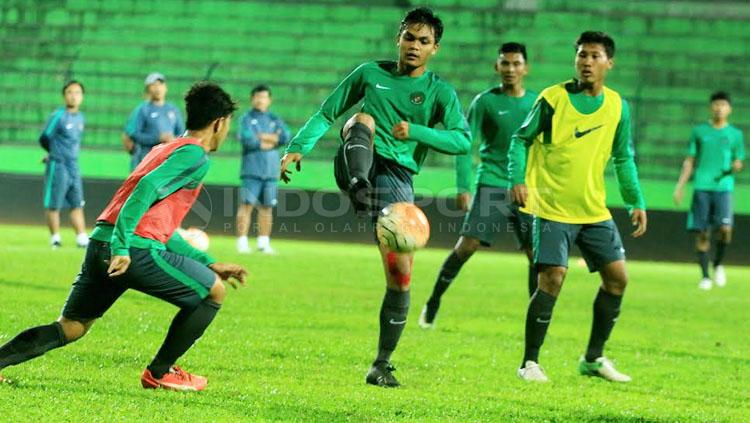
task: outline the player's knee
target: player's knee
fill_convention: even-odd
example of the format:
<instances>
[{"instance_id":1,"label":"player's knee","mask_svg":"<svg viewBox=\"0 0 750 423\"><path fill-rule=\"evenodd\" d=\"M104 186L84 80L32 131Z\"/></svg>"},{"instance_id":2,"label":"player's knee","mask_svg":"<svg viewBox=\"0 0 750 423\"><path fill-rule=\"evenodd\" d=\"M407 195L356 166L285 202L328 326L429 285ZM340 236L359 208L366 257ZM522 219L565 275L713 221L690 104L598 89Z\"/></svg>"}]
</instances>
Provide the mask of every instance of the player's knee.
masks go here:
<instances>
[{"instance_id":1,"label":"player's knee","mask_svg":"<svg viewBox=\"0 0 750 423\"><path fill-rule=\"evenodd\" d=\"M729 226L722 226L719 231L719 235L721 243L727 244L731 243L732 237L732 228Z\"/></svg>"},{"instance_id":2,"label":"player's knee","mask_svg":"<svg viewBox=\"0 0 750 423\"><path fill-rule=\"evenodd\" d=\"M623 274L624 275L618 275L613 277L609 277L603 281L603 287L605 291L611 294L618 295L623 295L628 282L627 276Z\"/></svg>"},{"instance_id":3,"label":"player's knee","mask_svg":"<svg viewBox=\"0 0 750 423\"><path fill-rule=\"evenodd\" d=\"M208 298L217 303L221 304L226 296L226 288L223 282L217 276L216 280L213 285L209 292Z\"/></svg>"},{"instance_id":4,"label":"player's knee","mask_svg":"<svg viewBox=\"0 0 750 423\"><path fill-rule=\"evenodd\" d=\"M359 123L363 124L368 127L368 128L372 134L375 130L375 121L373 117L369 114L361 112L354 114L350 119L350 126L354 125L355 123Z\"/></svg>"},{"instance_id":5,"label":"player's knee","mask_svg":"<svg viewBox=\"0 0 750 423\"><path fill-rule=\"evenodd\" d=\"M388 276L388 289L399 290L403 292L408 291L411 283L411 269L413 260L413 256L404 254L398 254L393 252L389 252L386 257Z\"/></svg>"},{"instance_id":6,"label":"player's knee","mask_svg":"<svg viewBox=\"0 0 750 423\"><path fill-rule=\"evenodd\" d=\"M72 320L61 316L58 321L62 329L66 342L69 343L73 342L83 337L87 333L94 322L94 319L85 321Z\"/></svg>"},{"instance_id":7,"label":"player's knee","mask_svg":"<svg viewBox=\"0 0 750 423\"><path fill-rule=\"evenodd\" d=\"M696 235L696 250L703 252L707 252L710 247L710 237L708 232L701 232Z\"/></svg>"},{"instance_id":8,"label":"player's knee","mask_svg":"<svg viewBox=\"0 0 750 423\"><path fill-rule=\"evenodd\" d=\"M558 295L561 289L566 274L566 270L564 267L556 266L549 266L542 269L539 274L539 287L544 291L554 296Z\"/></svg>"}]
</instances>

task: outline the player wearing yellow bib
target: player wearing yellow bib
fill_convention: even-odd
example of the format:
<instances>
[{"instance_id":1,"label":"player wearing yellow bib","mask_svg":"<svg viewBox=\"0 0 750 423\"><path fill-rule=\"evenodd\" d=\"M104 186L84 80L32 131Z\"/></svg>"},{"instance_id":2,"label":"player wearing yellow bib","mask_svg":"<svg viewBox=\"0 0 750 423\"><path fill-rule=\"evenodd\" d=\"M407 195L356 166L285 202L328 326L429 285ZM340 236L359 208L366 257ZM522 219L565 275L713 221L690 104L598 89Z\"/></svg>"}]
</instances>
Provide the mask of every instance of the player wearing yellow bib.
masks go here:
<instances>
[{"instance_id":1,"label":"player wearing yellow bib","mask_svg":"<svg viewBox=\"0 0 750 423\"><path fill-rule=\"evenodd\" d=\"M613 159L622 197L628 208L635 229L633 236L641 236L646 230L645 202L639 184L631 146L630 118L629 107L618 93L604 86L605 76L614 64L615 42L606 33L588 31L581 34L576 43L576 64L577 79L549 87L541 93L525 122L512 138L509 154L509 177L513 186L512 195L523 211L536 215L533 233L533 247L538 273L538 288L532 297L527 311L524 360L517 374L523 379L543 382L549 380L538 363L539 350L544 340L554 306L566 274L569 249L574 242L579 247L591 272L600 272L602 283L594 303L593 323L587 351L580 361L579 370L582 375L602 377L610 381L629 382L630 377L617 371L603 355L604 345L617 319L627 279L622 241L605 202L604 171L609 159ZM525 147L530 145L527 163Z\"/></svg>"}]
</instances>

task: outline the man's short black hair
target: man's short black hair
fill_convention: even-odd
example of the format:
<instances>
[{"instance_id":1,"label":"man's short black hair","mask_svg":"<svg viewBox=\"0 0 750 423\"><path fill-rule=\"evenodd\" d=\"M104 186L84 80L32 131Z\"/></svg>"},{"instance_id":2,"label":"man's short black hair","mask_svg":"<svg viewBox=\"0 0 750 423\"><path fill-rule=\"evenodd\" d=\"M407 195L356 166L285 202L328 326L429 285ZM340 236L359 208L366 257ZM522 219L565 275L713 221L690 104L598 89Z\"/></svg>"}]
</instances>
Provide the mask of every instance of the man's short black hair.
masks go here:
<instances>
[{"instance_id":1,"label":"man's short black hair","mask_svg":"<svg viewBox=\"0 0 750 423\"><path fill-rule=\"evenodd\" d=\"M192 86L184 97L187 114L186 128L190 130L195 130L204 128L211 122L216 119L232 115L235 110L237 110L237 106L228 93L215 83L207 81L199 81Z\"/></svg>"},{"instance_id":2,"label":"man's short black hair","mask_svg":"<svg viewBox=\"0 0 750 423\"><path fill-rule=\"evenodd\" d=\"M710 97L710 102L713 102L719 100L724 100L731 104L730 94L724 91L717 91L713 93L712 93Z\"/></svg>"},{"instance_id":3,"label":"man's short black hair","mask_svg":"<svg viewBox=\"0 0 750 423\"><path fill-rule=\"evenodd\" d=\"M581 33L579 37L576 42L575 46L576 50L583 44L588 43L599 44L603 45L608 58L613 58L615 55L615 43L613 39L609 35L604 32L598 31L586 31Z\"/></svg>"},{"instance_id":4,"label":"man's short black hair","mask_svg":"<svg viewBox=\"0 0 750 423\"><path fill-rule=\"evenodd\" d=\"M508 42L503 44L502 44L498 50L498 55L505 53L520 53L524 59L524 61L527 61L527 56L526 47L524 44L515 42Z\"/></svg>"},{"instance_id":5,"label":"man's short black hair","mask_svg":"<svg viewBox=\"0 0 750 423\"><path fill-rule=\"evenodd\" d=\"M443 22L438 16L434 14L432 10L426 7L419 7L408 12L401 22L398 35L400 36L409 25L416 24L425 24L430 26L433 30L436 44L440 42L443 34Z\"/></svg>"},{"instance_id":6,"label":"man's short black hair","mask_svg":"<svg viewBox=\"0 0 750 423\"><path fill-rule=\"evenodd\" d=\"M64 95L66 90L72 85L79 85L81 88L82 93L85 93L85 89L82 83L77 80L72 79L72 80L67 81L63 86L62 90L62 94Z\"/></svg>"},{"instance_id":7,"label":"man's short black hair","mask_svg":"<svg viewBox=\"0 0 750 423\"><path fill-rule=\"evenodd\" d=\"M272 94L269 86L265 84L260 84L256 86L251 90L251 97L258 93L263 92L268 92L269 96L273 95Z\"/></svg>"}]
</instances>

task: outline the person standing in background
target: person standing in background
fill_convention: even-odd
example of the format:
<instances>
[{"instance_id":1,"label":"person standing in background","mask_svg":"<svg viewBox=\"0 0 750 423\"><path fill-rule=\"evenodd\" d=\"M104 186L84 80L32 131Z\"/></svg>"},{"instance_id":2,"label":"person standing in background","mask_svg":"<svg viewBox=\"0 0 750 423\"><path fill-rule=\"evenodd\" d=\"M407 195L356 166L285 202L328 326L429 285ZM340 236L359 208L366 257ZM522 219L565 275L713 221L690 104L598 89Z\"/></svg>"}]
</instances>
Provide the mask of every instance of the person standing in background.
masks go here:
<instances>
[{"instance_id":1,"label":"person standing in background","mask_svg":"<svg viewBox=\"0 0 750 423\"><path fill-rule=\"evenodd\" d=\"M84 117L79 108L83 100L84 88L80 81L70 80L62 88L65 106L55 110L49 118L39 139L40 144L49 154L44 160L46 165L44 185L44 205L47 221L51 236L50 245L54 250L62 246L61 237L59 233L60 219L59 209L69 207L71 222L76 232L76 244L82 248L88 247L88 236L85 230L83 187L78 162L81 141L84 129Z\"/></svg>"},{"instance_id":2,"label":"person standing in background","mask_svg":"<svg viewBox=\"0 0 750 423\"><path fill-rule=\"evenodd\" d=\"M277 190L280 167L279 147L285 145L291 136L285 123L277 116L269 111L272 100L271 89L266 85L257 85L251 92L251 109L242 116L238 137L242 145L242 153L240 203L237 214L237 251L246 254L251 252L248 241L252 211L257 208L258 233L257 244L258 251L268 254L276 253L270 246L270 236L272 228L273 210L277 203Z\"/></svg>"},{"instance_id":3,"label":"person standing in background","mask_svg":"<svg viewBox=\"0 0 750 423\"><path fill-rule=\"evenodd\" d=\"M133 143L131 147L128 140L123 137L124 146L131 154L131 171L135 168L154 146L172 141L176 137L182 135L185 130L185 125L179 109L173 104L166 101L167 87L165 76L157 72L153 72L146 77L145 84L148 100L140 104L131 114L126 124L125 133Z\"/></svg>"}]
</instances>

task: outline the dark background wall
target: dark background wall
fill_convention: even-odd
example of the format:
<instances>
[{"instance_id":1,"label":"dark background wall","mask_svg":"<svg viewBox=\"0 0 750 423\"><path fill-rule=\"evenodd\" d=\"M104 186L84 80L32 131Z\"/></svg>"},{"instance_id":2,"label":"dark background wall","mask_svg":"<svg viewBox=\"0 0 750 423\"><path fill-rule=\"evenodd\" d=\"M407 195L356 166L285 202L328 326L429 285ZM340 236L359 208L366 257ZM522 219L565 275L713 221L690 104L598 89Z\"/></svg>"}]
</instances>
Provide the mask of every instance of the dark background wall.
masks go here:
<instances>
[{"instance_id":1,"label":"dark background wall","mask_svg":"<svg viewBox=\"0 0 750 423\"><path fill-rule=\"evenodd\" d=\"M279 238L368 243L373 242L372 225L365 219L357 219L349 209L348 199L337 193L316 191L280 190L273 237ZM666 211L649 211L649 232L638 240L627 235L631 228L626 211L614 208L613 214L622 234L628 258L655 261L694 261L693 238L685 231L686 213ZM0 223L45 224L41 203L43 184L42 177L0 173ZM224 186L207 186L185 221L184 226L197 226L214 235L234 235L237 198L236 188ZM431 223L430 247L450 248L456 242L463 215L454 209L452 199L423 197L417 200ZM90 226L118 187L121 182L109 180L86 180L84 184L87 220ZM732 247L728 252L727 263L750 265L750 215L736 216L736 231ZM510 231L507 236L499 236L495 248L502 251L515 251L515 241Z\"/></svg>"}]
</instances>

